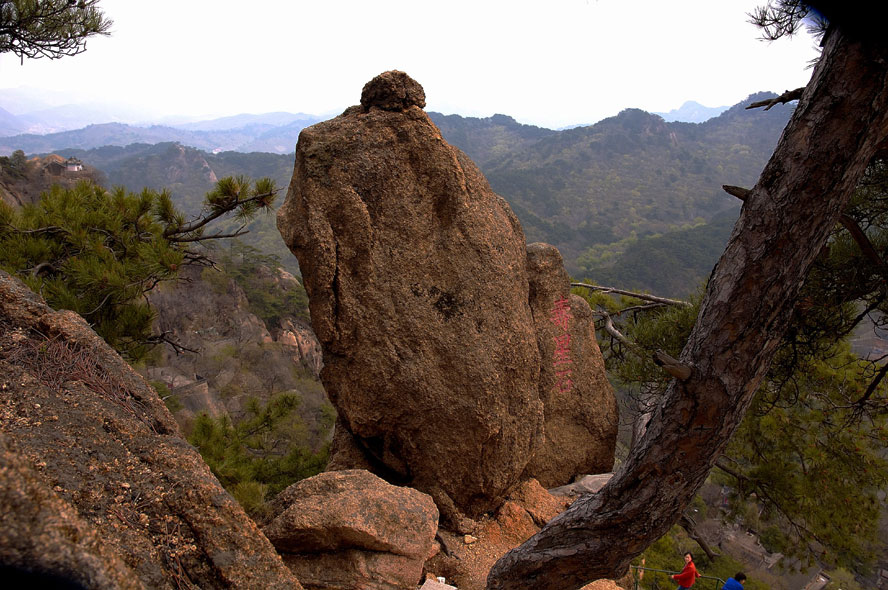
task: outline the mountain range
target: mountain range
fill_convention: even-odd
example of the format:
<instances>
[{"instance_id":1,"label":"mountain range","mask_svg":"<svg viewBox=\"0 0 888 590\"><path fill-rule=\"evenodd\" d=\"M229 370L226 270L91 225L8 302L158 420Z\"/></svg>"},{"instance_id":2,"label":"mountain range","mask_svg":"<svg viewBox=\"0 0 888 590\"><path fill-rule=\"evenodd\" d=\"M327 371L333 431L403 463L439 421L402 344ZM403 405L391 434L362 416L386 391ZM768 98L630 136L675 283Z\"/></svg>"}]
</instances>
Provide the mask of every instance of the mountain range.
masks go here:
<instances>
[{"instance_id":1,"label":"mountain range","mask_svg":"<svg viewBox=\"0 0 888 590\"><path fill-rule=\"evenodd\" d=\"M721 184L753 186L792 111L792 106L778 106L766 112L745 110L745 105L773 94L758 93L703 123L666 122L662 117L633 108L592 125L559 131L521 124L506 115L478 118L429 113L447 141L465 151L481 168L495 191L506 198L520 219L529 242L544 241L559 247L571 274L578 278L612 281L626 287L650 289L670 296L686 296L705 278L722 249L740 204L722 191ZM0 139L0 146L32 152L74 156L106 173L109 183L140 191L142 187L169 188L180 207L190 214L196 213L202 198L217 179L230 174L273 177L284 188L292 175L292 150L301 129L315 121L308 116L275 113L261 116L248 115L175 127L155 126L144 128L116 123L93 125L78 130L42 136L28 135ZM248 242L292 262L269 216L253 222ZM258 145L254 154L234 150L236 146Z\"/></svg>"},{"instance_id":2,"label":"mountain range","mask_svg":"<svg viewBox=\"0 0 888 590\"><path fill-rule=\"evenodd\" d=\"M730 107L729 106L711 107L707 107L695 101L687 101L677 109L673 109L667 112L654 112L668 122L680 122L701 123L719 115Z\"/></svg>"},{"instance_id":3,"label":"mountain range","mask_svg":"<svg viewBox=\"0 0 888 590\"><path fill-rule=\"evenodd\" d=\"M68 148L90 149L109 145L123 147L135 143L150 143L175 142L211 152L229 151L283 153L293 153L299 132L304 128L320 121L320 117L310 115L283 113L273 113L260 115L241 115L208 121L183 124L179 126L158 125L138 126L115 122L91 124L79 129L45 134L27 133L0 138L0 154L9 154L17 148L29 153L46 153ZM0 123L10 113L0 112Z\"/></svg>"}]
</instances>

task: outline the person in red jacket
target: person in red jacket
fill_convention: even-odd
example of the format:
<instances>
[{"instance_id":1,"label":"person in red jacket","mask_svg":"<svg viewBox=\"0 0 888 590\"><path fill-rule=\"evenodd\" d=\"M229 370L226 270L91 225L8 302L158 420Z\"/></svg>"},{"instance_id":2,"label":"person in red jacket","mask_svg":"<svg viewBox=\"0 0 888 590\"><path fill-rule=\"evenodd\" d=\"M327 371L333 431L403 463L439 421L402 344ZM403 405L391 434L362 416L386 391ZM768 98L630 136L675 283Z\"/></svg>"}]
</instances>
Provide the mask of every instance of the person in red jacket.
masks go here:
<instances>
[{"instance_id":1,"label":"person in red jacket","mask_svg":"<svg viewBox=\"0 0 888 590\"><path fill-rule=\"evenodd\" d=\"M697 571L693 561L692 553L688 552L684 554L685 565L681 572L670 576L673 579L679 584L677 590L686 590L690 588L701 575Z\"/></svg>"}]
</instances>

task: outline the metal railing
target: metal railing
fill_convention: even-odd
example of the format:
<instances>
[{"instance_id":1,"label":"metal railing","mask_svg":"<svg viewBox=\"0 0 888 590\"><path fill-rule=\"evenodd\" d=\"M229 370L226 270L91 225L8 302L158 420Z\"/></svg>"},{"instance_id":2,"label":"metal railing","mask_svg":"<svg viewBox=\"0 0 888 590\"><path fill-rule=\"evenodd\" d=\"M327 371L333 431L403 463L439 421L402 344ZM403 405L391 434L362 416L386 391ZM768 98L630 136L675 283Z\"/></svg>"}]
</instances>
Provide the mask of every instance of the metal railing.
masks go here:
<instances>
[{"instance_id":1,"label":"metal railing","mask_svg":"<svg viewBox=\"0 0 888 590\"><path fill-rule=\"evenodd\" d=\"M644 586L640 586L639 571L646 572L663 573L669 575L677 574L679 571L662 570L653 568L647 568L639 566L631 565L633 571L634 589L639 590L643 588L650 590L675 590L678 584L671 579L664 587L655 579L650 580L651 584ZM703 575L697 579L693 588L703 590L719 590L724 586L725 581L716 577Z\"/></svg>"}]
</instances>

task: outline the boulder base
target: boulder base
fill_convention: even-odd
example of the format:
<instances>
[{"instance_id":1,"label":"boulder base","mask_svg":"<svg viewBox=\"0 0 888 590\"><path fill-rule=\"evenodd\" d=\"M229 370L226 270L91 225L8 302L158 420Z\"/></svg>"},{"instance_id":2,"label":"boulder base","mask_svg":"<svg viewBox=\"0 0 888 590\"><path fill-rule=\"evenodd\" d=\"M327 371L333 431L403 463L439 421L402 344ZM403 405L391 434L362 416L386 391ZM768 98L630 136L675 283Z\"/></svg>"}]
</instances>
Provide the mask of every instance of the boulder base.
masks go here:
<instances>
[{"instance_id":1,"label":"boulder base","mask_svg":"<svg viewBox=\"0 0 888 590\"><path fill-rule=\"evenodd\" d=\"M262 530L282 555L286 564L308 589L414 590L421 577L423 562L438 551L435 539L438 521L438 512L430 496L410 488L393 486L363 469L323 473L299 482L284 490L272 503L272 517Z\"/></svg>"}]
</instances>

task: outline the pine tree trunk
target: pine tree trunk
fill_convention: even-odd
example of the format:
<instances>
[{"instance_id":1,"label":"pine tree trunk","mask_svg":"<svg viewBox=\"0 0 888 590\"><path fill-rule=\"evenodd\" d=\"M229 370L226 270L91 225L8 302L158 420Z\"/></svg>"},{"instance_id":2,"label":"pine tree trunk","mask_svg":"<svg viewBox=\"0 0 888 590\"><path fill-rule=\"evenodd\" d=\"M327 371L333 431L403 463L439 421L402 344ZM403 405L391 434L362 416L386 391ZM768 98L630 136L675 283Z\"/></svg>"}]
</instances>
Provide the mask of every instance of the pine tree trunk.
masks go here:
<instances>
[{"instance_id":1,"label":"pine tree trunk","mask_svg":"<svg viewBox=\"0 0 888 590\"><path fill-rule=\"evenodd\" d=\"M571 590L595 579L620 577L632 559L676 523L738 426L786 328L799 290L810 264L828 238L856 184L888 128L888 47L884 44L853 41L835 30L827 33L823 55L773 155L745 203L728 246L712 274L697 322L679 361L694 368L690 378L682 382L674 380L648 426L644 438L608 485L598 493L582 497L524 544L505 555L490 572L487 590Z\"/></svg>"}]
</instances>

